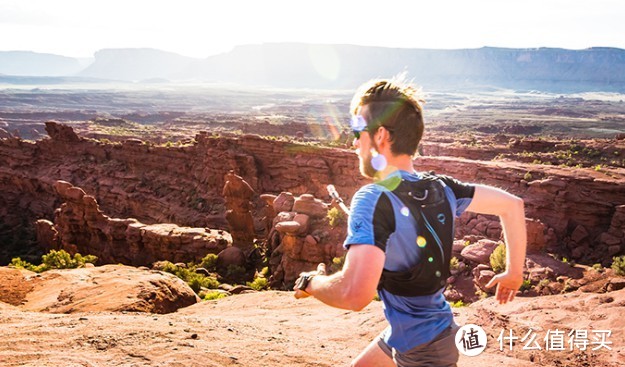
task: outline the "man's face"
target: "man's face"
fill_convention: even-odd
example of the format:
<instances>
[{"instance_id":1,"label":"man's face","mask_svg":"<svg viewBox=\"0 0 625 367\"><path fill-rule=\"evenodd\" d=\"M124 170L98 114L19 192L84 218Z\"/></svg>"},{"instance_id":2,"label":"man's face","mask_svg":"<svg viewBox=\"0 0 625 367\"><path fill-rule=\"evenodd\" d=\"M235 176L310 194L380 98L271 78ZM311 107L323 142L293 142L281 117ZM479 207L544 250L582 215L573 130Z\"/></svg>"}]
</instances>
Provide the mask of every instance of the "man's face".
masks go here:
<instances>
[{"instance_id":1,"label":"man's face","mask_svg":"<svg viewBox=\"0 0 625 367\"><path fill-rule=\"evenodd\" d=\"M363 131L360 136L360 138L354 140L354 145L356 149L356 152L359 158L359 168L360 172L363 176L368 178L373 179L377 171L373 168L372 164L372 160L373 156L371 150L372 149L371 142L371 137L369 132Z\"/></svg>"},{"instance_id":2,"label":"man's face","mask_svg":"<svg viewBox=\"0 0 625 367\"><path fill-rule=\"evenodd\" d=\"M366 130L362 130L359 138L354 140L354 145L356 149L356 152L359 158L359 168L362 175L367 178L373 179L377 172L377 171L372 164L373 155L372 150L376 148L373 143L372 139L373 137L371 133ZM363 119L357 120L361 126L353 126L354 129L360 130L366 126L367 122ZM364 105L357 111L359 116L365 115L369 105Z\"/></svg>"}]
</instances>

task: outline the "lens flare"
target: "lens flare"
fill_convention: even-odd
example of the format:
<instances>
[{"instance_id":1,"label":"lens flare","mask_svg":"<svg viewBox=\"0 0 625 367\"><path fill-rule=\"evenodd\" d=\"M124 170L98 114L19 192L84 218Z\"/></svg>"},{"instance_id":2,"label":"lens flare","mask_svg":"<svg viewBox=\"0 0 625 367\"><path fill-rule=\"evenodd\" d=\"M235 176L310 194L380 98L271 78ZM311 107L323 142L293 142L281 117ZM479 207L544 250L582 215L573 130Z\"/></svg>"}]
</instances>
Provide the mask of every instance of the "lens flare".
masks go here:
<instances>
[{"instance_id":1,"label":"lens flare","mask_svg":"<svg viewBox=\"0 0 625 367\"><path fill-rule=\"evenodd\" d=\"M333 104L328 103L325 107L328 117L325 119L329 137L335 140L340 139L341 135L340 131L342 130L341 123L342 119L337 107Z\"/></svg>"},{"instance_id":2,"label":"lens flare","mask_svg":"<svg viewBox=\"0 0 625 367\"><path fill-rule=\"evenodd\" d=\"M384 155L380 154L376 151L372 149L371 152L372 152L371 165L376 171L380 171L384 170L387 166L387 161Z\"/></svg>"},{"instance_id":3,"label":"lens flare","mask_svg":"<svg viewBox=\"0 0 625 367\"><path fill-rule=\"evenodd\" d=\"M434 260L433 257L429 257L428 260L431 264Z\"/></svg>"},{"instance_id":4,"label":"lens flare","mask_svg":"<svg viewBox=\"0 0 625 367\"><path fill-rule=\"evenodd\" d=\"M440 271L436 271L435 274L437 277L441 277L441 272Z\"/></svg>"},{"instance_id":5,"label":"lens flare","mask_svg":"<svg viewBox=\"0 0 625 367\"><path fill-rule=\"evenodd\" d=\"M351 117L350 121L350 125L353 131L354 130L359 131L363 131L366 127L367 126L366 121L363 116L359 115L356 115Z\"/></svg>"},{"instance_id":6,"label":"lens flare","mask_svg":"<svg viewBox=\"0 0 625 367\"><path fill-rule=\"evenodd\" d=\"M400 176L391 176L391 177L378 181L377 184L391 191L395 190L401 183L402 180Z\"/></svg>"},{"instance_id":7,"label":"lens flare","mask_svg":"<svg viewBox=\"0 0 625 367\"><path fill-rule=\"evenodd\" d=\"M402 207L400 211L402 215L408 217L410 214L410 212L408 208L406 207Z\"/></svg>"},{"instance_id":8,"label":"lens flare","mask_svg":"<svg viewBox=\"0 0 625 367\"><path fill-rule=\"evenodd\" d=\"M416 241L418 246L422 248L424 248L425 247L427 243L426 239L422 236L418 236Z\"/></svg>"}]
</instances>

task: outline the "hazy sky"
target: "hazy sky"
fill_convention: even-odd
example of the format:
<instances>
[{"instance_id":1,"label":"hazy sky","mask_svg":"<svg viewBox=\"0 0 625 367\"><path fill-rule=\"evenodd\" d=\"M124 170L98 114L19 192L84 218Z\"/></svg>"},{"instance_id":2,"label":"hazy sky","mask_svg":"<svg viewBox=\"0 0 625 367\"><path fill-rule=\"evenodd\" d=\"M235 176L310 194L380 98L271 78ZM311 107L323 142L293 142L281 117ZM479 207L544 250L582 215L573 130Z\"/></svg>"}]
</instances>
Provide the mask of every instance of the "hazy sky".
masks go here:
<instances>
[{"instance_id":1,"label":"hazy sky","mask_svg":"<svg viewBox=\"0 0 625 367\"><path fill-rule=\"evenodd\" d=\"M115 0L0 0L0 50L30 50L79 57L91 57L95 51L104 48L150 47L200 58L230 50L234 45L282 42L331 43L413 48L475 48L486 46L522 48L531 47L553 47L581 49L593 46L625 47L625 0L566 1L562 0L442 0L418 1L378 0L374 1L318 0L308 2L293 0L266 1L254 0L171 0L167 1Z\"/></svg>"}]
</instances>

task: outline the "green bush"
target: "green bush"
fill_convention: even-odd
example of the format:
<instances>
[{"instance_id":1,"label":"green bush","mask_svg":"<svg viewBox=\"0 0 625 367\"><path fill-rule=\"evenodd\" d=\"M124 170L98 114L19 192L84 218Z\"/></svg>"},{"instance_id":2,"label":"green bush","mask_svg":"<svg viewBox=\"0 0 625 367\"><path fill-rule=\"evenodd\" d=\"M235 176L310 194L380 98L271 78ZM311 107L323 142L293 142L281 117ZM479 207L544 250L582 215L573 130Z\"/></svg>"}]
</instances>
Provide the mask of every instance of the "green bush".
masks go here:
<instances>
[{"instance_id":1,"label":"green bush","mask_svg":"<svg viewBox=\"0 0 625 367\"><path fill-rule=\"evenodd\" d=\"M528 279L525 280L524 279L520 288L521 291L527 290L531 289L532 285L531 281Z\"/></svg>"},{"instance_id":2,"label":"green bush","mask_svg":"<svg viewBox=\"0 0 625 367\"><path fill-rule=\"evenodd\" d=\"M215 272L216 270L217 256L216 254L207 254L201 261L199 265L199 267L201 267L209 271L210 272Z\"/></svg>"},{"instance_id":3,"label":"green bush","mask_svg":"<svg viewBox=\"0 0 625 367\"><path fill-rule=\"evenodd\" d=\"M219 286L219 282L215 279L211 277L207 277L201 274L199 274L192 272L194 273L189 273L187 280L186 280L190 287L197 293L203 288L211 289L215 289Z\"/></svg>"},{"instance_id":4,"label":"green bush","mask_svg":"<svg viewBox=\"0 0 625 367\"><path fill-rule=\"evenodd\" d=\"M198 294L201 288L214 289L219 286L219 282L215 278L211 277L204 276L203 274L199 274L195 272L196 266L192 264L186 268L180 267L168 261L167 261L161 270L170 273L176 276L184 281Z\"/></svg>"},{"instance_id":5,"label":"green bush","mask_svg":"<svg viewBox=\"0 0 625 367\"><path fill-rule=\"evenodd\" d=\"M497 246L493 252L490 256L490 263L491 267L495 273L499 273L503 272L506 268L506 248L503 243Z\"/></svg>"},{"instance_id":6,"label":"green bush","mask_svg":"<svg viewBox=\"0 0 625 367\"><path fill-rule=\"evenodd\" d=\"M15 268L22 269L24 269L36 272L41 272L41 270L39 270L39 266L36 266L28 262L23 260L19 257L15 258L14 257L9 265Z\"/></svg>"},{"instance_id":7,"label":"green bush","mask_svg":"<svg viewBox=\"0 0 625 367\"><path fill-rule=\"evenodd\" d=\"M450 270L458 270L459 266L459 261L456 257L452 257L450 260Z\"/></svg>"},{"instance_id":8,"label":"green bush","mask_svg":"<svg viewBox=\"0 0 625 367\"><path fill-rule=\"evenodd\" d=\"M259 274L263 277L267 278L270 274L269 273L269 268L267 267L263 267L260 272Z\"/></svg>"},{"instance_id":9,"label":"green bush","mask_svg":"<svg viewBox=\"0 0 625 367\"><path fill-rule=\"evenodd\" d=\"M466 306L466 305L462 300L458 300L458 301L450 303L451 307L454 308L458 308Z\"/></svg>"},{"instance_id":10,"label":"green bush","mask_svg":"<svg viewBox=\"0 0 625 367\"><path fill-rule=\"evenodd\" d=\"M256 277L253 282L247 282L246 285L253 289L257 291L260 291L268 288L268 282L266 278L262 277Z\"/></svg>"},{"instance_id":11,"label":"green bush","mask_svg":"<svg viewBox=\"0 0 625 367\"><path fill-rule=\"evenodd\" d=\"M623 256L617 257L613 257L613 262L611 266L612 270L614 271L616 275L623 276L625 275L625 255Z\"/></svg>"},{"instance_id":12,"label":"green bush","mask_svg":"<svg viewBox=\"0 0 625 367\"><path fill-rule=\"evenodd\" d=\"M330 226L334 227L338 225L343 223L345 220L345 213L337 208L333 207L328 211L327 216Z\"/></svg>"},{"instance_id":13,"label":"green bush","mask_svg":"<svg viewBox=\"0 0 625 367\"><path fill-rule=\"evenodd\" d=\"M68 269L84 267L86 263L90 263L95 264L97 257L92 255L87 255L83 256L79 253L76 253L73 257L64 250L51 250L49 253L42 256L42 264L38 265L34 265L22 260L19 257L12 260L10 265L17 268L22 268L40 273L47 270L56 269Z\"/></svg>"},{"instance_id":14,"label":"green bush","mask_svg":"<svg viewBox=\"0 0 625 367\"><path fill-rule=\"evenodd\" d=\"M205 294L204 299L206 301L211 300L215 300L225 298L228 296L226 294L219 292L209 292Z\"/></svg>"},{"instance_id":15,"label":"green bush","mask_svg":"<svg viewBox=\"0 0 625 367\"><path fill-rule=\"evenodd\" d=\"M336 257L332 259L332 263L330 266L329 273L334 273L339 271L343 268L345 260L345 255L344 255L340 257Z\"/></svg>"}]
</instances>

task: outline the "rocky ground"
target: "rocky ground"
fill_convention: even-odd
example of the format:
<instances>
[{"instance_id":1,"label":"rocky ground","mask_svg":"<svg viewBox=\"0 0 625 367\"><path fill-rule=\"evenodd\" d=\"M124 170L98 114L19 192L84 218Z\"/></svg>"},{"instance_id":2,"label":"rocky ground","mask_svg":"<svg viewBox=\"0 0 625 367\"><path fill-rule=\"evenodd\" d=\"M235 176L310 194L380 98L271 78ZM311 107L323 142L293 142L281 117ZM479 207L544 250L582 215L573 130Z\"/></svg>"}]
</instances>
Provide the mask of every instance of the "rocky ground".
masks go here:
<instances>
[{"instance_id":1,"label":"rocky ground","mask_svg":"<svg viewBox=\"0 0 625 367\"><path fill-rule=\"evenodd\" d=\"M267 291L233 296L218 300L195 303L171 313L142 312L130 311L137 301L150 299L150 293L161 295L152 297L154 304L163 304L165 291L171 288L170 299L189 300L181 284L167 274L118 265L83 269L50 271L41 276L1 267L3 279L0 306L0 323L3 333L0 343L0 366L230 366L344 366L385 327L381 303L374 301L360 313L330 308L313 299L295 300L292 292ZM578 291L562 295L535 297L519 297L512 303L500 307L491 297L465 307L453 308L458 325L472 323L484 327L488 336L487 348L477 357L461 356L459 366L622 366L625 362L625 320L621 317L625 311L625 289L601 294ZM567 334L572 330L587 330L589 344L584 352L578 346L569 351L569 336L564 337L564 350L545 351L545 336L558 330ZM501 351L497 339L502 330L522 338L531 327L542 350L524 351L525 342L516 341L511 350L506 340ZM598 348L593 330L612 330L605 347ZM41 288L41 277L47 277L48 287ZM50 307L33 307L48 302Z\"/></svg>"},{"instance_id":2,"label":"rocky ground","mask_svg":"<svg viewBox=\"0 0 625 367\"><path fill-rule=\"evenodd\" d=\"M19 255L31 260L53 247L97 255L103 263L151 266L152 260L195 261L222 248L228 202L223 193L226 173L234 169L260 196L253 199L254 231L267 241L267 249L283 249L293 264L331 262L338 254L345 223L328 229L325 210L319 215L295 209L297 199L329 200L325 187L332 182L346 201L364 182L358 177L356 156L346 149L350 138L326 104L297 99L287 104L279 94L262 103L255 97L229 109L212 109L183 113L198 100L184 101L180 108L162 109L162 105L172 106L172 99L150 108L123 104L110 111L77 102L81 107L36 104L14 107L21 96L1 96L0 104L0 265ZM623 102L562 98L535 98L483 103L462 97L458 103L429 103L430 129L416 164L419 170L449 174L459 179L501 187L525 199L529 246L525 289L513 303L500 308L482 288L494 274L488 259L502 233L499 222L487 216L465 215L459 219L454 254L458 260L446 294L449 301L476 302L453 310L458 323L483 325L489 337L487 350L478 357L461 357L459 366L625 366L624 320L625 281L608 270L614 256L625 254L625 147ZM202 303L185 283L170 275L145 268L110 265L100 267L35 273L0 267L0 366L344 366L386 326L379 301L359 313L332 309L312 300L295 301L291 292L250 293ZM554 331L587 331L590 346L569 350L568 334L564 334L564 350L545 351L545 336ZM497 338L502 330L523 338L530 328L542 350L524 351L521 339L511 348L500 348ZM285 285L302 270L276 257L274 261ZM593 351L595 330L611 330L610 347ZM280 216L281 212L310 215L310 221ZM340 111L347 111L345 96L333 96ZM293 202L287 209L277 204L288 192ZM65 122L44 124L50 118Z\"/></svg>"}]
</instances>

